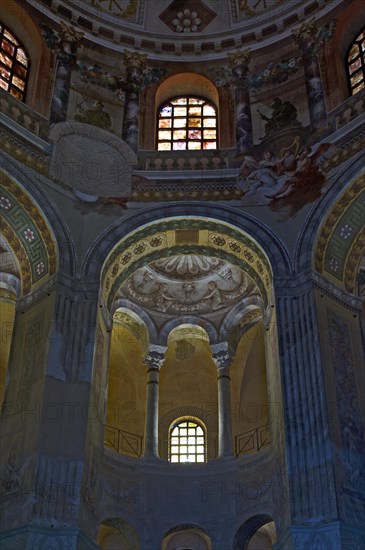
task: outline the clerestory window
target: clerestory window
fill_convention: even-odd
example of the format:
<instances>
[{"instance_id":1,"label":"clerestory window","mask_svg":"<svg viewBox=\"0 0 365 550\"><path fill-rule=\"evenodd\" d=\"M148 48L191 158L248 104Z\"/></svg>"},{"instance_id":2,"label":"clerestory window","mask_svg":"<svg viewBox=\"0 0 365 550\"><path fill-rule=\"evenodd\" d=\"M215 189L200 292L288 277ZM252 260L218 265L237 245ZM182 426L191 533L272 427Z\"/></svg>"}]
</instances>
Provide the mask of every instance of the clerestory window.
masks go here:
<instances>
[{"instance_id":1,"label":"clerestory window","mask_svg":"<svg viewBox=\"0 0 365 550\"><path fill-rule=\"evenodd\" d=\"M205 429L201 423L196 419L185 418L174 422L170 429L169 461L173 463L202 463L206 462L206 436Z\"/></svg>"},{"instance_id":2,"label":"clerestory window","mask_svg":"<svg viewBox=\"0 0 365 550\"><path fill-rule=\"evenodd\" d=\"M365 88L365 28L356 38L350 47L347 59L347 68L350 86L351 95L353 95Z\"/></svg>"},{"instance_id":3,"label":"clerestory window","mask_svg":"<svg viewBox=\"0 0 365 550\"><path fill-rule=\"evenodd\" d=\"M203 98L195 97L185 96L171 99L163 103L158 110L157 133L157 149L161 151L174 150L190 150L213 149L217 149L217 110L214 104Z\"/></svg>"},{"instance_id":4,"label":"clerestory window","mask_svg":"<svg viewBox=\"0 0 365 550\"><path fill-rule=\"evenodd\" d=\"M29 68L29 58L26 51L11 31L0 22L0 87L24 102L25 97Z\"/></svg>"}]
</instances>

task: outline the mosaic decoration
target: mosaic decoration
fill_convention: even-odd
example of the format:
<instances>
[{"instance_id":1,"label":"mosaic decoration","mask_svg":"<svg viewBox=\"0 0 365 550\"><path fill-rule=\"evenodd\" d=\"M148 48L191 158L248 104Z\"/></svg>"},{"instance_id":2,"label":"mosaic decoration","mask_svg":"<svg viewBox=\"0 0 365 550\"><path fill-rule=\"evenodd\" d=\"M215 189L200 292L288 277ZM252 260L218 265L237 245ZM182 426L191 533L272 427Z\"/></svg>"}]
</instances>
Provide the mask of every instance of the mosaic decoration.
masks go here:
<instances>
[{"instance_id":1,"label":"mosaic decoration","mask_svg":"<svg viewBox=\"0 0 365 550\"><path fill-rule=\"evenodd\" d=\"M122 241L110 255L103 270L102 278L103 282L103 293L105 302L110 310L116 294L123 283L138 269L150 263L161 259L179 255L201 255L218 258L240 268L256 283L266 306L271 285L271 269L268 261L258 246L250 239L240 232L223 224L207 220L185 219L176 219L169 221L149 225ZM176 244L175 230L186 230L190 231L193 229L199 230L199 244ZM164 238L156 248L155 243L156 234Z\"/></svg>"},{"instance_id":2,"label":"mosaic decoration","mask_svg":"<svg viewBox=\"0 0 365 550\"><path fill-rule=\"evenodd\" d=\"M19 260L22 272L23 293L29 292L32 286L42 281L47 276L52 276L57 270L57 252L53 237L41 213L36 205L8 174L1 172L1 184L0 209L5 225L4 234Z\"/></svg>"},{"instance_id":3,"label":"mosaic decoration","mask_svg":"<svg viewBox=\"0 0 365 550\"><path fill-rule=\"evenodd\" d=\"M361 257L362 245L364 237L363 230L365 215L365 173L356 178L349 188L344 192L327 217L321 229L317 242L315 256L315 269L320 273L330 275L337 283L341 281L349 292L354 292L356 285L356 268ZM351 256L352 249L354 249L354 257Z\"/></svg>"}]
</instances>

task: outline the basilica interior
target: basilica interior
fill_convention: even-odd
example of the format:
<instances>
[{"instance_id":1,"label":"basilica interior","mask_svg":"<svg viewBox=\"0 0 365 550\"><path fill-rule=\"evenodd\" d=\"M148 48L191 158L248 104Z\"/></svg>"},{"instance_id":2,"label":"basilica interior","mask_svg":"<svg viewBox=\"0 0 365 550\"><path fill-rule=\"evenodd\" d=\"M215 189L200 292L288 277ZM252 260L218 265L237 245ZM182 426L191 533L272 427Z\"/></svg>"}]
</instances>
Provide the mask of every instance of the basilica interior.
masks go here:
<instances>
[{"instance_id":1,"label":"basilica interior","mask_svg":"<svg viewBox=\"0 0 365 550\"><path fill-rule=\"evenodd\" d=\"M7 550L360 550L365 548L365 392L364 346L365 280L365 8L360 0L13 0L2 4L0 21L1 185L0 289L1 319L0 386L1 417L1 494L0 547Z\"/></svg>"}]
</instances>

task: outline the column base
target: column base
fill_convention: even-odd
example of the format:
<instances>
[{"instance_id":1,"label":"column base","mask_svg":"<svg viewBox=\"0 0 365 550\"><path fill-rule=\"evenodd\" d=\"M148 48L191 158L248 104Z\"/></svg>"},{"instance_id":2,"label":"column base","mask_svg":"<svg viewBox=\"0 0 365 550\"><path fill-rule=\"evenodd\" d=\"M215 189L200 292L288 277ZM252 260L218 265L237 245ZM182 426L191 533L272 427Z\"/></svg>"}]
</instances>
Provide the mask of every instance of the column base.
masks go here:
<instances>
[{"instance_id":1,"label":"column base","mask_svg":"<svg viewBox=\"0 0 365 550\"><path fill-rule=\"evenodd\" d=\"M364 548L365 532L365 528L363 529L349 526L341 522L332 523L317 525L312 527L301 525L290 527L286 534L272 547L276 550L328 550L361 550Z\"/></svg>"},{"instance_id":2,"label":"column base","mask_svg":"<svg viewBox=\"0 0 365 550\"><path fill-rule=\"evenodd\" d=\"M3 548L25 550L96 550L100 548L97 544L89 539L80 529L61 528L45 528L33 526L24 526L17 529L14 529L0 533L0 547Z\"/></svg>"}]
</instances>

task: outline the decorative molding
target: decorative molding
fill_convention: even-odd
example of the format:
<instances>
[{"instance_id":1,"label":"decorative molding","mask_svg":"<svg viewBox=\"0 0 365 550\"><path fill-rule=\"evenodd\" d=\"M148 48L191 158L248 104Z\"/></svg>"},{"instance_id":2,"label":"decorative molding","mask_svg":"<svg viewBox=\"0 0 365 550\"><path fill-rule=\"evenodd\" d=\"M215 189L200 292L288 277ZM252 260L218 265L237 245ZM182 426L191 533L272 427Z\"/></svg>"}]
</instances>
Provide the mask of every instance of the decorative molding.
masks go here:
<instances>
[{"instance_id":1,"label":"decorative molding","mask_svg":"<svg viewBox=\"0 0 365 550\"><path fill-rule=\"evenodd\" d=\"M362 231L363 231L365 188L365 173L361 173L350 185L332 207L322 226L314 248L314 268L321 274L325 273L345 286L348 291L354 292L355 288L356 266L360 260L363 240Z\"/></svg>"},{"instance_id":2,"label":"decorative molding","mask_svg":"<svg viewBox=\"0 0 365 550\"><path fill-rule=\"evenodd\" d=\"M213 220L188 218L176 218L168 221L147 225L121 241L109 255L104 267L102 276L103 284L103 295L108 308L112 307L113 301L123 282L139 268L159 259L182 254L195 254L221 258L239 267L253 279L259 289L265 304L267 305L271 286L271 267L264 253L251 238L234 228ZM200 233L201 244L186 244L178 245L176 241L175 230L188 230L194 229ZM162 235L166 236L162 239L158 237Z\"/></svg>"}]
</instances>

